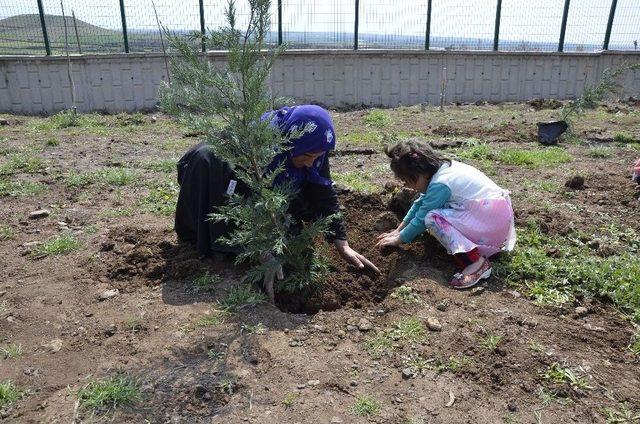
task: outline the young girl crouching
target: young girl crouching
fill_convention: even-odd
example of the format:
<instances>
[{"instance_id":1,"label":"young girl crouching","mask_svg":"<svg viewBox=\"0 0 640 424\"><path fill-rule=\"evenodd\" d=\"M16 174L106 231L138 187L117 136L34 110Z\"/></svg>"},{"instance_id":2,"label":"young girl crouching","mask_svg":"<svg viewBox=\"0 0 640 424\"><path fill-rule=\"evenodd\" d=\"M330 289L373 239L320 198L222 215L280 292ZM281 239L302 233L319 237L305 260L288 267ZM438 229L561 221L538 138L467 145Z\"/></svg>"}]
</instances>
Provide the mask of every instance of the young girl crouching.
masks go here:
<instances>
[{"instance_id":1,"label":"young girl crouching","mask_svg":"<svg viewBox=\"0 0 640 424\"><path fill-rule=\"evenodd\" d=\"M442 244L453 257L460 270L450 281L451 286L458 289L468 288L489 277L492 269L488 258L502 251L512 251L516 240L512 207L508 191L504 190L478 169L460 162L441 157L426 144L418 141L406 141L384 149L391 160L390 166L395 175L408 187L421 193L397 229L380 235L377 239L377 247L397 246L403 243L409 243L426 230Z\"/></svg>"}]
</instances>

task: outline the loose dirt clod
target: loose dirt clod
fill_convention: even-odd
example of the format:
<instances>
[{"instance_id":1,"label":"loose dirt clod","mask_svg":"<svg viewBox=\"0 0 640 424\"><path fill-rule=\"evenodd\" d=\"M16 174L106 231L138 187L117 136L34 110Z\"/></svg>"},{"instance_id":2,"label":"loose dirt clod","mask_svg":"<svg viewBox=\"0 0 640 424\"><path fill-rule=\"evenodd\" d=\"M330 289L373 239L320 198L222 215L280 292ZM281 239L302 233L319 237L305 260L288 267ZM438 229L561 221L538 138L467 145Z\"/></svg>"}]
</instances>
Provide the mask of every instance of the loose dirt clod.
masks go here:
<instances>
[{"instance_id":1,"label":"loose dirt clod","mask_svg":"<svg viewBox=\"0 0 640 424\"><path fill-rule=\"evenodd\" d=\"M573 189L580 189L584 188L585 178L579 175L575 175L565 182L565 187Z\"/></svg>"}]
</instances>

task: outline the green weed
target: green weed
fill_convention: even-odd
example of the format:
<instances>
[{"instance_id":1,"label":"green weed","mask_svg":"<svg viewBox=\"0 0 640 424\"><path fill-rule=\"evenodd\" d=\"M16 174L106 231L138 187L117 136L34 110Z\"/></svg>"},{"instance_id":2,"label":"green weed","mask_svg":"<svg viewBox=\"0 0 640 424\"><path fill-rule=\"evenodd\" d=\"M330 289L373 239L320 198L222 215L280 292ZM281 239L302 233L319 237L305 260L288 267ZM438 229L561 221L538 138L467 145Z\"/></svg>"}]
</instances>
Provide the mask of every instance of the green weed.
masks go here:
<instances>
[{"instance_id":1,"label":"green weed","mask_svg":"<svg viewBox=\"0 0 640 424\"><path fill-rule=\"evenodd\" d=\"M58 139L54 138L50 138L45 141L46 146L51 147L55 147L59 145L60 143Z\"/></svg>"},{"instance_id":2,"label":"green weed","mask_svg":"<svg viewBox=\"0 0 640 424\"><path fill-rule=\"evenodd\" d=\"M8 359L17 357L22 355L23 351L22 350L22 345L20 344L15 344L8 346L4 347L0 347L0 352L4 358L4 359Z\"/></svg>"},{"instance_id":3,"label":"green weed","mask_svg":"<svg viewBox=\"0 0 640 424\"><path fill-rule=\"evenodd\" d=\"M49 239L42 244L36 247L32 254L36 258L41 258L49 256L65 254L78 248L80 244L73 234L69 233L65 233L55 236Z\"/></svg>"},{"instance_id":4,"label":"green weed","mask_svg":"<svg viewBox=\"0 0 640 424\"><path fill-rule=\"evenodd\" d=\"M420 343L426 339L426 330L421 320L414 317L400 319L391 329L383 331L368 339L365 343L365 349L372 357L377 358L391 353L398 347L403 344Z\"/></svg>"},{"instance_id":5,"label":"green weed","mask_svg":"<svg viewBox=\"0 0 640 424\"><path fill-rule=\"evenodd\" d=\"M221 282L221 278L219 275L210 273L211 272L207 271L205 273L197 277L193 281L194 283L200 290L207 291L214 289Z\"/></svg>"},{"instance_id":6,"label":"green weed","mask_svg":"<svg viewBox=\"0 0 640 424\"><path fill-rule=\"evenodd\" d=\"M231 395L233 394L237 386L237 382L235 377L230 375L226 376L225 375L217 385L218 390L224 393Z\"/></svg>"},{"instance_id":7,"label":"green weed","mask_svg":"<svg viewBox=\"0 0 640 424\"><path fill-rule=\"evenodd\" d=\"M497 158L502 164L511 165L522 166L530 168L537 168L543 166L549 166L567 163L573 159L571 155L565 150L559 147L550 147L545 149L527 150L513 148L503 149L498 153Z\"/></svg>"},{"instance_id":8,"label":"green weed","mask_svg":"<svg viewBox=\"0 0 640 424\"><path fill-rule=\"evenodd\" d=\"M214 349L209 349L207 352L208 359L217 360L221 359L224 355L224 353L220 351L218 351Z\"/></svg>"},{"instance_id":9,"label":"green weed","mask_svg":"<svg viewBox=\"0 0 640 424\"><path fill-rule=\"evenodd\" d=\"M356 171L349 171L351 172L338 173L332 174L332 179L337 183L346 186L355 191L365 193L374 193L380 191L381 187L370 181L370 176Z\"/></svg>"},{"instance_id":10,"label":"green weed","mask_svg":"<svg viewBox=\"0 0 640 424\"><path fill-rule=\"evenodd\" d=\"M484 339L482 339L481 344L485 349L492 351L496 350L497 347L502 340L503 336L498 334L490 333L486 335Z\"/></svg>"},{"instance_id":11,"label":"green weed","mask_svg":"<svg viewBox=\"0 0 640 424\"><path fill-rule=\"evenodd\" d=\"M76 127L86 129L94 129L100 127L104 127L106 123L105 117L97 114L83 114L75 112L75 113L71 110L65 110L42 120L34 121L33 130L46 131L51 130L64 129L72 127Z\"/></svg>"},{"instance_id":12,"label":"green weed","mask_svg":"<svg viewBox=\"0 0 640 424\"><path fill-rule=\"evenodd\" d=\"M200 317L196 323L196 325L202 327L217 326L223 323L227 315L225 311L213 311L213 313L204 315Z\"/></svg>"},{"instance_id":13,"label":"green weed","mask_svg":"<svg viewBox=\"0 0 640 424\"><path fill-rule=\"evenodd\" d=\"M629 348L634 355L640 356L640 332L634 335L629 346Z\"/></svg>"},{"instance_id":14,"label":"green weed","mask_svg":"<svg viewBox=\"0 0 640 424\"><path fill-rule=\"evenodd\" d=\"M447 371L455 374L455 373L459 372L462 368L471 364L471 359L463 354L459 356L450 356L448 359L444 360L439 357L435 359L434 364L434 369L437 373L441 373Z\"/></svg>"},{"instance_id":15,"label":"green weed","mask_svg":"<svg viewBox=\"0 0 640 424\"><path fill-rule=\"evenodd\" d=\"M616 408L611 408L609 407L603 408L603 413L605 417L605 424L629 424L640 423L640 411L630 409L626 403L622 403Z\"/></svg>"},{"instance_id":16,"label":"green weed","mask_svg":"<svg viewBox=\"0 0 640 424\"><path fill-rule=\"evenodd\" d=\"M624 144L635 143L636 141L633 136L630 135L626 133L619 132L614 135L614 142L621 144Z\"/></svg>"},{"instance_id":17,"label":"green weed","mask_svg":"<svg viewBox=\"0 0 640 424\"><path fill-rule=\"evenodd\" d=\"M593 389L584 378L577 375L574 371L567 367L563 367L558 363L553 363L543 375L544 378L549 380L554 383L559 384L568 384L574 389Z\"/></svg>"},{"instance_id":18,"label":"green weed","mask_svg":"<svg viewBox=\"0 0 640 424\"><path fill-rule=\"evenodd\" d=\"M11 380L6 380L0 383L0 408L9 405L17 400L21 397L22 393L15 385Z\"/></svg>"},{"instance_id":19,"label":"green weed","mask_svg":"<svg viewBox=\"0 0 640 424\"><path fill-rule=\"evenodd\" d=\"M46 164L42 158L24 152L10 153L6 157L6 161L0 165L0 175L12 175L20 171L24 173L33 174L40 173L46 170Z\"/></svg>"},{"instance_id":20,"label":"green weed","mask_svg":"<svg viewBox=\"0 0 640 424\"><path fill-rule=\"evenodd\" d=\"M394 299L398 299L405 303L421 303L421 298L414 288L410 286L403 286L405 285L395 288L389 297Z\"/></svg>"},{"instance_id":21,"label":"green weed","mask_svg":"<svg viewBox=\"0 0 640 424\"><path fill-rule=\"evenodd\" d=\"M253 306L262 303L266 300L266 296L261 292L257 292L249 285L236 285L231 288L227 297L219 303L222 309L226 311L235 311L245 306Z\"/></svg>"},{"instance_id":22,"label":"green weed","mask_svg":"<svg viewBox=\"0 0 640 424\"><path fill-rule=\"evenodd\" d=\"M377 128L384 128L388 126L391 122L390 116L385 110L375 109L370 111L365 115L363 119L364 123L370 126L373 126Z\"/></svg>"},{"instance_id":23,"label":"green weed","mask_svg":"<svg viewBox=\"0 0 640 424\"><path fill-rule=\"evenodd\" d=\"M383 135L377 131L372 131L368 132L353 132L349 133L342 137L342 141L347 144L353 145L368 146L380 146L383 141Z\"/></svg>"},{"instance_id":24,"label":"green weed","mask_svg":"<svg viewBox=\"0 0 640 424\"><path fill-rule=\"evenodd\" d=\"M593 250L580 241L576 234L565 237L551 237L543 235L535 224L529 224L527 228L518 230L518 247L511 255L496 262L494 266L495 275L508 284L520 287L525 286L530 296L540 305L559 305L571 301L576 294L588 295L610 300L615 305L624 312L630 313L634 321L640 321L640 287L637 283L640 279L640 258L638 254L640 247L640 240L632 230L622 231L611 228L606 229L607 236L606 243L620 243L627 246L624 252L608 257L596 256ZM558 252L550 256L549 251Z\"/></svg>"},{"instance_id":25,"label":"green weed","mask_svg":"<svg viewBox=\"0 0 640 424\"><path fill-rule=\"evenodd\" d=\"M285 396L282 402L282 404L286 407L284 408L289 408L293 406L298 396L298 394L293 392L288 392Z\"/></svg>"},{"instance_id":26,"label":"green weed","mask_svg":"<svg viewBox=\"0 0 640 424\"><path fill-rule=\"evenodd\" d=\"M475 143L459 151L455 155L462 159L484 160L488 160L493 158L494 156L493 152L489 145L483 143L479 144Z\"/></svg>"},{"instance_id":27,"label":"green weed","mask_svg":"<svg viewBox=\"0 0 640 424\"><path fill-rule=\"evenodd\" d=\"M114 116L115 124L122 127L131 126L137 126L145 124L145 116L139 112L134 113L120 113Z\"/></svg>"},{"instance_id":28,"label":"green weed","mask_svg":"<svg viewBox=\"0 0 640 424\"><path fill-rule=\"evenodd\" d=\"M241 331L245 333L252 334L263 335L267 333L268 329L266 326L261 323L259 323L255 325L246 324L242 324L241 329Z\"/></svg>"},{"instance_id":29,"label":"green weed","mask_svg":"<svg viewBox=\"0 0 640 424\"><path fill-rule=\"evenodd\" d=\"M179 186L172 180L152 186L150 189L149 194L140 200L139 205L144 212L162 216L171 216L175 211Z\"/></svg>"},{"instance_id":30,"label":"green weed","mask_svg":"<svg viewBox=\"0 0 640 424\"><path fill-rule=\"evenodd\" d=\"M541 403L542 407L547 407L554 403L559 403L557 404L565 405L571 402L571 399L559 395L557 391L551 390L544 387L540 387L538 393L538 397Z\"/></svg>"},{"instance_id":31,"label":"green weed","mask_svg":"<svg viewBox=\"0 0 640 424\"><path fill-rule=\"evenodd\" d=\"M175 159L160 159L162 160L148 161L141 163L142 168L152 170L157 172L172 173L176 172L177 160Z\"/></svg>"},{"instance_id":32,"label":"green weed","mask_svg":"<svg viewBox=\"0 0 640 424\"><path fill-rule=\"evenodd\" d=\"M0 225L0 241L9 240L13 238L15 233L12 227L11 227L7 225Z\"/></svg>"},{"instance_id":33,"label":"green weed","mask_svg":"<svg viewBox=\"0 0 640 424\"><path fill-rule=\"evenodd\" d=\"M80 407L89 409L96 413L102 413L111 411L121 406L132 404L142 400L139 381L126 374L120 372L112 376L101 379L93 379L86 385L77 392Z\"/></svg>"},{"instance_id":34,"label":"green weed","mask_svg":"<svg viewBox=\"0 0 640 424\"><path fill-rule=\"evenodd\" d=\"M611 158L613 155L612 150L611 148L603 147L596 147L588 150L587 155L592 158Z\"/></svg>"},{"instance_id":35,"label":"green weed","mask_svg":"<svg viewBox=\"0 0 640 424\"><path fill-rule=\"evenodd\" d=\"M357 397L355 404L351 408L351 413L355 415L369 417L377 415L381 409L381 405L377 400L370 396L366 395L362 395Z\"/></svg>"},{"instance_id":36,"label":"green weed","mask_svg":"<svg viewBox=\"0 0 640 424\"><path fill-rule=\"evenodd\" d=\"M6 196L15 197L19 197L34 196L40 194L46 190L46 187L42 184L37 182L9 180L0 179L0 197Z\"/></svg>"}]
</instances>

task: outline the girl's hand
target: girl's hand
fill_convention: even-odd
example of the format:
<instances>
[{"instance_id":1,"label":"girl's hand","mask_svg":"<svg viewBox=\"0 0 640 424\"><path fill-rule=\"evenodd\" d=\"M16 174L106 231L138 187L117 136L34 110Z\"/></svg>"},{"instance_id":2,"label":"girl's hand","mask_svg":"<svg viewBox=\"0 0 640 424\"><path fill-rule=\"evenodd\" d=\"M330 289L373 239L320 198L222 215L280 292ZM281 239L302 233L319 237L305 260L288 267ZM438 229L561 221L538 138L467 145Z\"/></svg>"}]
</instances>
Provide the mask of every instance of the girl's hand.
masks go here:
<instances>
[{"instance_id":1,"label":"girl's hand","mask_svg":"<svg viewBox=\"0 0 640 424\"><path fill-rule=\"evenodd\" d=\"M343 258L348 262L361 269L367 267L373 270L377 273L380 273L379 269L371 262L365 257L361 254L351 248L346 240L336 240L334 243L338 251Z\"/></svg>"},{"instance_id":2,"label":"girl's hand","mask_svg":"<svg viewBox=\"0 0 640 424\"><path fill-rule=\"evenodd\" d=\"M392 246L398 246L402 244L402 240L400 239L399 232L393 231L395 232L387 233L380 236L375 246L381 248Z\"/></svg>"},{"instance_id":3,"label":"girl's hand","mask_svg":"<svg viewBox=\"0 0 640 424\"><path fill-rule=\"evenodd\" d=\"M391 231L384 233L380 234L376 239L376 242L379 242L384 239L393 236L399 236L399 234L404 227L405 227L405 223L401 222L399 226L395 229Z\"/></svg>"}]
</instances>

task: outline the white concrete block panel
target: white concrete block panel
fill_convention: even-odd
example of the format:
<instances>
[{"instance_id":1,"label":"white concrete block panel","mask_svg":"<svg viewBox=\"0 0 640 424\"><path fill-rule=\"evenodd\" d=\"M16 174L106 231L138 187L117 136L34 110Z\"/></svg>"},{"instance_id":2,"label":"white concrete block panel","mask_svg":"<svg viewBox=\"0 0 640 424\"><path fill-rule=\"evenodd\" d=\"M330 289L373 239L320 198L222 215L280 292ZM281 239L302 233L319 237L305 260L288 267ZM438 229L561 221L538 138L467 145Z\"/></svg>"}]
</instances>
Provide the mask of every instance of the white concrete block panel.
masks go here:
<instances>
[{"instance_id":1,"label":"white concrete block panel","mask_svg":"<svg viewBox=\"0 0 640 424\"><path fill-rule=\"evenodd\" d=\"M423 103L437 105L440 101L440 86L445 66L447 78L446 102L474 102L480 100L495 102L524 101L539 97L562 99L574 98L580 95L585 87L596 83L603 71L627 63L640 63L640 52L560 53L526 52L389 50L292 50L284 53L277 61L269 82L274 95L291 97L298 102L308 102L337 107L365 105L390 107ZM72 72L75 88L76 105L81 112L104 111L112 113L150 109L156 106L158 85L168 78L163 55L158 53L71 56ZM49 114L71 107L71 96L66 57L2 56L0 60L0 113ZM622 77L623 97L640 96L640 71L632 71ZM208 52L208 58L215 67L225 66L225 52Z\"/></svg>"}]
</instances>

